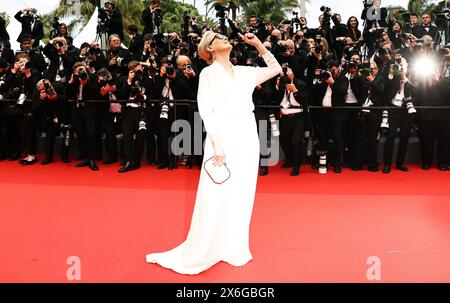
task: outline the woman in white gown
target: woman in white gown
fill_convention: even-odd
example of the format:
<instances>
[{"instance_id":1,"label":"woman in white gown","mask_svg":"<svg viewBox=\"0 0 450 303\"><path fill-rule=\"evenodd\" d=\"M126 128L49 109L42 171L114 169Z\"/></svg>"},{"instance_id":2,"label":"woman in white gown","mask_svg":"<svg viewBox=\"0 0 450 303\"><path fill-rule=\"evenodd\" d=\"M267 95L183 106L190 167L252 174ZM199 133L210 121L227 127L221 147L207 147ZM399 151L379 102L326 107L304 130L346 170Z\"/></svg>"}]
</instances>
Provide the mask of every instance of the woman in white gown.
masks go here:
<instances>
[{"instance_id":1,"label":"woman in white gown","mask_svg":"<svg viewBox=\"0 0 450 303\"><path fill-rule=\"evenodd\" d=\"M259 145L252 96L255 87L278 74L283 70L272 54L266 49L258 38L252 34L241 35L242 40L257 49L268 67L233 66L228 59L232 47L225 36L209 31L204 34L199 46L199 55L211 65L201 71L198 94L198 103L199 113L204 123L207 134L204 151L204 162L212 157L215 166L226 164L231 173L231 178L221 184L215 184L202 166L191 225L186 240L178 246L166 252L147 254L146 262L158 264L182 274L197 274L209 268L218 262L223 261L235 266L243 266L253 258L249 248L249 230L256 188L259 160Z\"/></svg>"}]
</instances>

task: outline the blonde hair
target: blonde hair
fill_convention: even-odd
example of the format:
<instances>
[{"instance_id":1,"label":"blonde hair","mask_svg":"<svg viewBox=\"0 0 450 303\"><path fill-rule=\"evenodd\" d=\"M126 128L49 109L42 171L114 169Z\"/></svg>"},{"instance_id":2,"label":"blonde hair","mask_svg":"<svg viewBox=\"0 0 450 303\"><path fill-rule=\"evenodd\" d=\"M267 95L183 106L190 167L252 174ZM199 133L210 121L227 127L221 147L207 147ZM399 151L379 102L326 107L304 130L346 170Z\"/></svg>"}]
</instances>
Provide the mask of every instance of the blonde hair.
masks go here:
<instances>
[{"instance_id":1,"label":"blonde hair","mask_svg":"<svg viewBox=\"0 0 450 303\"><path fill-rule=\"evenodd\" d=\"M215 32L211 31L206 31L203 35L203 36L198 46L198 53L201 58L209 64L210 64L214 61L213 54L207 50L211 42L214 38L216 34Z\"/></svg>"},{"instance_id":2,"label":"blonde hair","mask_svg":"<svg viewBox=\"0 0 450 303\"><path fill-rule=\"evenodd\" d=\"M191 64L191 61L189 57L187 56L181 55L176 59L176 63L179 64L180 64L180 62L184 60L185 61L189 63L187 64Z\"/></svg>"}]
</instances>

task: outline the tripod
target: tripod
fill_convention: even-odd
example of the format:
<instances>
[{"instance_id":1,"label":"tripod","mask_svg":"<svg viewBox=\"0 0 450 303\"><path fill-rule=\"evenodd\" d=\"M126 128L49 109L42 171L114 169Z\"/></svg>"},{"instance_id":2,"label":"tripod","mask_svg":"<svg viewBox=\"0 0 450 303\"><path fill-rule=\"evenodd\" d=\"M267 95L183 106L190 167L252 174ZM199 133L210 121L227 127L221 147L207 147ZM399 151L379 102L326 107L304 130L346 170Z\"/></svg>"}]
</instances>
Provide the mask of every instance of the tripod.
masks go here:
<instances>
[{"instance_id":1,"label":"tripod","mask_svg":"<svg viewBox=\"0 0 450 303\"><path fill-rule=\"evenodd\" d=\"M108 48L108 35L106 25L106 23L101 21L98 21L96 38L95 39L96 42L99 42L100 48L104 53L106 56L106 52Z\"/></svg>"}]
</instances>

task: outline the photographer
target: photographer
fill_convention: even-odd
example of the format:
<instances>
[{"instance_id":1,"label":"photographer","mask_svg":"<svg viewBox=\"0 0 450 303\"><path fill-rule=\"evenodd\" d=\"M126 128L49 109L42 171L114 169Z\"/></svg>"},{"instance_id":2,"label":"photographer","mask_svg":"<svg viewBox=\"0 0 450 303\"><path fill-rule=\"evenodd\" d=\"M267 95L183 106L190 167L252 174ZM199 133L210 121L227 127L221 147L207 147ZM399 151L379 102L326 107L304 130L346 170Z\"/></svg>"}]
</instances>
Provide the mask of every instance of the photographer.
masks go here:
<instances>
[{"instance_id":1,"label":"photographer","mask_svg":"<svg viewBox=\"0 0 450 303\"><path fill-rule=\"evenodd\" d=\"M114 163L118 161L117 142L116 135L121 132L121 126L120 124L121 120L122 104L114 102L114 101L118 100L118 92L116 82L110 73L106 68L102 68L97 73L97 95L96 99L108 101L103 104L99 103L99 116L101 125L105 134L106 158L102 163L106 165Z\"/></svg>"},{"instance_id":2,"label":"photographer","mask_svg":"<svg viewBox=\"0 0 450 303\"><path fill-rule=\"evenodd\" d=\"M144 75L143 70L143 66L137 61L132 61L128 64L129 72L127 77L123 77L117 80L118 95L121 99L131 101L126 104L122 110L123 116L122 126L123 130L124 160L123 166L119 169L119 173L124 173L141 168L141 159L144 147L145 132L147 123L156 123L156 121L147 121L144 112L144 102L149 98L147 94L151 93L152 89L149 85L148 80ZM145 126L145 130L141 132L141 121Z\"/></svg>"},{"instance_id":3,"label":"photographer","mask_svg":"<svg viewBox=\"0 0 450 303\"><path fill-rule=\"evenodd\" d=\"M6 29L6 21L0 15L0 43L1 43L8 48L10 48L10 37Z\"/></svg>"},{"instance_id":4,"label":"photographer","mask_svg":"<svg viewBox=\"0 0 450 303\"><path fill-rule=\"evenodd\" d=\"M22 24L22 29L17 39L17 43L21 41L23 36L31 36L32 40L32 47L35 48L39 46L40 40L44 37L43 23L39 20L39 16L37 14L37 10L34 8L27 8L21 11L20 11L15 15L15 19Z\"/></svg>"},{"instance_id":5,"label":"photographer","mask_svg":"<svg viewBox=\"0 0 450 303\"><path fill-rule=\"evenodd\" d=\"M128 49L130 52L134 60L139 60L144 48L144 40L143 35L139 34L137 26L134 24L130 24L127 29L130 39L130 44Z\"/></svg>"},{"instance_id":6,"label":"photographer","mask_svg":"<svg viewBox=\"0 0 450 303\"><path fill-rule=\"evenodd\" d=\"M122 15L119 9L117 8L116 8L115 4L109 1L105 2L105 4L107 11L107 20L108 38L112 35L118 35L122 41L124 40L123 25Z\"/></svg>"},{"instance_id":7,"label":"photographer","mask_svg":"<svg viewBox=\"0 0 450 303\"><path fill-rule=\"evenodd\" d=\"M18 162L22 165L31 165L37 162L36 151L37 140L36 131L38 129L41 116L42 115L44 127L43 131L47 132L46 133L45 145L46 149L46 157L42 164L48 164L52 162L53 147L56 134L56 128L57 122L56 109L53 103L57 100L58 96L48 79L43 79L37 83L32 96L32 104L30 110L25 114L24 129L24 151L28 156Z\"/></svg>"},{"instance_id":8,"label":"photographer","mask_svg":"<svg viewBox=\"0 0 450 303\"><path fill-rule=\"evenodd\" d=\"M403 17L404 24L403 29L405 33L413 34L418 26L418 17L416 13L404 13L402 17Z\"/></svg>"},{"instance_id":9,"label":"photographer","mask_svg":"<svg viewBox=\"0 0 450 303\"><path fill-rule=\"evenodd\" d=\"M422 25L415 27L415 28L412 33L416 38L420 39L427 35L431 37L435 43L438 43L437 39L438 29L436 26L432 25L432 22L431 17L429 13L423 13L422 16Z\"/></svg>"},{"instance_id":10,"label":"photographer","mask_svg":"<svg viewBox=\"0 0 450 303\"><path fill-rule=\"evenodd\" d=\"M34 69L38 70L42 75L46 70L47 68L47 64L41 51L42 47L40 46L37 48L32 48L32 40L31 36L27 36L25 35L21 37L20 47L20 51L16 52L16 55L22 53L24 53L30 56L32 64L33 69Z\"/></svg>"},{"instance_id":11,"label":"photographer","mask_svg":"<svg viewBox=\"0 0 450 303\"><path fill-rule=\"evenodd\" d=\"M14 55L14 51L9 48L6 44L8 42L2 42L0 36L0 58L4 60L9 64L12 66L14 62L15 57Z\"/></svg>"},{"instance_id":12,"label":"photographer","mask_svg":"<svg viewBox=\"0 0 450 303\"><path fill-rule=\"evenodd\" d=\"M121 40L118 35L114 34L109 37L109 49L106 56L107 66L108 69L115 78L119 78L122 76L128 75L128 64L132 58L130 51L121 47Z\"/></svg>"},{"instance_id":13,"label":"photographer","mask_svg":"<svg viewBox=\"0 0 450 303\"><path fill-rule=\"evenodd\" d=\"M144 37L144 42L143 51L138 61L144 62L148 62L155 70L159 65L160 67L160 63L162 56L163 50L158 50L157 48L157 44L154 40L152 36L150 34L146 34Z\"/></svg>"},{"instance_id":14,"label":"photographer","mask_svg":"<svg viewBox=\"0 0 450 303\"><path fill-rule=\"evenodd\" d=\"M375 62L370 62L370 72L364 68L361 72L361 75L365 83L365 87L368 92L367 98L364 98L365 102L363 104L364 109L359 114L359 126L357 130L357 142L355 156L355 162L358 167L363 167L364 158L366 158L369 172L375 172L379 171L377 155L377 148L379 131L382 118L381 110L370 110L370 106L385 106L385 84L382 76L379 72L379 68Z\"/></svg>"},{"instance_id":15,"label":"photographer","mask_svg":"<svg viewBox=\"0 0 450 303\"><path fill-rule=\"evenodd\" d=\"M148 34L152 34L152 35L156 33L158 34L160 33L158 29L162 22L162 11L160 5L160 0L152 0L149 4L149 6L143 11L142 16L142 21L145 27L144 28L143 35Z\"/></svg>"},{"instance_id":16,"label":"photographer","mask_svg":"<svg viewBox=\"0 0 450 303\"><path fill-rule=\"evenodd\" d=\"M20 157L20 144L22 139L23 123L24 113L30 112L30 104L24 102L32 97L33 90L35 85L39 79L39 74L36 70L32 69L31 58L26 54L20 54L16 56L14 65L10 73L5 74L4 87L4 99L10 99L17 100L17 102L4 107L2 116L4 117L7 135L5 139L6 153L10 160L18 160Z\"/></svg>"},{"instance_id":17,"label":"photographer","mask_svg":"<svg viewBox=\"0 0 450 303\"><path fill-rule=\"evenodd\" d=\"M306 112L307 100L306 83L294 77L293 71L285 66L283 66L283 70L276 82L276 89L275 93L276 103L280 104L281 108L280 129L280 142L285 155L285 162L282 167L284 168L293 167L289 175L294 176L299 175L303 156L303 141L306 124ZM301 108L289 108L292 106L303 107Z\"/></svg>"},{"instance_id":18,"label":"photographer","mask_svg":"<svg viewBox=\"0 0 450 303\"><path fill-rule=\"evenodd\" d=\"M46 72L46 78L53 82L67 83L71 76L72 72L72 68L76 61L75 57L68 53L67 46L67 42L65 38L57 37L47 43L44 49L44 53L50 61L49 67Z\"/></svg>"},{"instance_id":19,"label":"photographer","mask_svg":"<svg viewBox=\"0 0 450 303\"><path fill-rule=\"evenodd\" d=\"M273 53L280 63L287 63L291 70L293 71L295 78L301 79L304 78L304 74L306 62L306 57L302 58L296 54L295 43L291 40L284 41L279 41L278 44Z\"/></svg>"},{"instance_id":20,"label":"photographer","mask_svg":"<svg viewBox=\"0 0 450 303\"><path fill-rule=\"evenodd\" d=\"M71 115L78 141L80 154L80 158L85 160L77 164L76 167L84 167L88 166L91 170L96 171L99 169L95 162L96 152L96 105L87 101L93 100L96 95L96 85L94 75L89 75L86 65L78 61L73 67L73 71L67 86L67 99L72 101L72 111Z\"/></svg>"},{"instance_id":21,"label":"photographer","mask_svg":"<svg viewBox=\"0 0 450 303\"><path fill-rule=\"evenodd\" d=\"M397 135L397 129L400 128L400 139L397 153L396 168L407 173L408 169L404 164L411 130L412 116L415 111L412 102L412 97L414 86L410 82L406 76L405 71L398 63L395 64L391 65L388 80L385 85L386 93L388 102L388 106L399 107L403 109L389 110L388 115L389 127L384 148L384 155L383 159L384 163L383 173L387 174L391 170L393 146L395 138Z\"/></svg>"},{"instance_id":22,"label":"photographer","mask_svg":"<svg viewBox=\"0 0 450 303\"><path fill-rule=\"evenodd\" d=\"M388 12L386 8L379 6L381 5L380 0L366 0L365 3L364 8L362 12L361 19L364 20L364 25L363 36L368 52L367 57L371 57L375 51L376 47L375 46L376 42L380 37L381 33L388 27L386 20Z\"/></svg>"},{"instance_id":23,"label":"photographer","mask_svg":"<svg viewBox=\"0 0 450 303\"><path fill-rule=\"evenodd\" d=\"M173 169L175 164L174 162L174 158L170 156L169 145L172 134L171 133L171 126L174 120L176 119L174 111L174 103L170 100L187 99L188 95L193 93L191 87L194 89L197 82L197 76L194 70L191 70L177 71L167 57L164 57L161 61L161 67L159 73L155 79L155 99L161 99L165 100L160 105L160 115L158 123L159 133L158 132L159 144L159 150L158 169L165 169L163 168ZM191 62L189 61L182 58L183 62ZM183 63L180 60L180 65Z\"/></svg>"},{"instance_id":24,"label":"photographer","mask_svg":"<svg viewBox=\"0 0 450 303\"><path fill-rule=\"evenodd\" d=\"M53 25L53 30L51 35L50 38L51 39L58 37L61 37L66 39L66 41L69 36L70 38L67 25L64 23L59 23L58 19L56 16Z\"/></svg>"}]
</instances>

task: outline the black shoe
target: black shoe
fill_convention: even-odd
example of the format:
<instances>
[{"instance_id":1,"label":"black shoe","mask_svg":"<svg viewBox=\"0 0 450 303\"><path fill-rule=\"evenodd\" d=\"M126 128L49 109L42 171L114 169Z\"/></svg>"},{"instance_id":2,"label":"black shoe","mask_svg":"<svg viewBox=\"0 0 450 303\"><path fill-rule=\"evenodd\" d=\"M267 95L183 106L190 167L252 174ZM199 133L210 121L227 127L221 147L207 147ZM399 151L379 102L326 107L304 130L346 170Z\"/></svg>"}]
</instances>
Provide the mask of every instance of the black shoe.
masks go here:
<instances>
[{"instance_id":1,"label":"black shoe","mask_svg":"<svg viewBox=\"0 0 450 303\"><path fill-rule=\"evenodd\" d=\"M389 164L385 164L385 165L382 171L385 175L386 174L390 173L391 169L391 165Z\"/></svg>"},{"instance_id":2,"label":"black shoe","mask_svg":"<svg viewBox=\"0 0 450 303\"><path fill-rule=\"evenodd\" d=\"M446 165L438 165L438 169L441 171L447 171L448 170L448 166Z\"/></svg>"},{"instance_id":3,"label":"black shoe","mask_svg":"<svg viewBox=\"0 0 450 303\"><path fill-rule=\"evenodd\" d=\"M75 165L77 166L74 167L84 167L89 166L90 162L89 164L89 160L84 160L86 161L83 161Z\"/></svg>"},{"instance_id":4,"label":"black shoe","mask_svg":"<svg viewBox=\"0 0 450 303\"><path fill-rule=\"evenodd\" d=\"M68 156L61 156L61 161L65 163L70 163L71 161Z\"/></svg>"},{"instance_id":5,"label":"black shoe","mask_svg":"<svg viewBox=\"0 0 450 303\"><path fill-rule=\"evenodd\" d=\"M379 170L379 168L375 166L376 167L370 167L367 169L371 172L378 172Z\"/></svg>"},{"instance_id":6,"label":"black shoe","mask_svg":"<svg viewBox=\"0 0 450 303\"><path fill-rule=\"evenodd\" d=\"M290 163L286 162L280 167L285 168L291 168L294 166Z\"/></svg>"},{"instance_id":7,"label":"black shoe","mask_svg":"<svg viewBox=\"0 0 450 303\"><path fill-rule=\"evenodd\" d=\"M355 165L350 168L354 171L359 171L363 170L363 166L359 165Z\"/></svg>"},{"instance_id":8,"label":"black shoe","mask_svg":"<svg viewBox=\"0 0 450 303\"><path fill-rule=\"evenodd\" d=\"M157 167L157 169L163 169L168 167L168 164L166 163L159 163Z\"/></svg>"},{"instance_id":9,"label":"black shoe","mask_svg":"<svg viewBox=\"0 0 450 303\"><path fill-rule=\"evenodd\" d=\"M89 163L89 168L94 171L98 171L99 170L98 166L97 166L95 161L94 160L90 160Z\"/></svg>"},{"instance_id":10,"label":"black shoe","mask_svg":"<svg viewBox=\"0 0 450 303\"><path fill-rule=\"evenodd\" d=\"M140 169L141 167L140 161L139 163L137 162L136 162L133 164L135 169Z\"/></svg>"},{"instance_id":11,"label":"black shoe","mask_svg":"<svg viewBox=\"0 0 450 303\"><path fill-rule=\"evenodd\" d=\"M148 158L147 163L146 161L147 165L152 166L156 166L157 164L157 163L154 159L150 158Z\"/></svg>"},{"instance_id":12,"label":"black shoe","mask_svg":"<svg viewBox=\"0 0 450 303\"><path fill-rule=\"evenodd\" d=\"M400 170L404 172L408 172L409 170L406 166L402 165L396 165L396 169Z\"/></svg>"},{"instance_id":13,"label":"black shoe","mask_svg":"<svg viewBox=\"0 0 450 303\"><path fill-rule=\"evenodd\" d=\"M342 168L338 166L335 166L334 168L334 172L337 173L342 173Z\"/></svg>"},{"instance_id":14,"label":"black shoe","mask_svg":"<svg viewBox=\"0 0 450 303\"><path fill-rule=\"evenodd\" d=\"M431 165L427 164L423 164L422 167L423 170L429 170L431 167Z\"/></svg>"},{"instance_id":15,"label":"black shoe","mask_svg":"<svg viewBox=\"0 0 450 303\"><path fill-rule=\"evenodd\" d=\"M34 160L21 160L19 161L22 166L28 165L32 165L38 162L37 158L32 159Z\"/></svg>"},{"instance_id":16,"label":"black shoe","mask_svg":"<svg viewBox=\"0 0 450 303\"><path fill-rule=\"evenodd\" d=\"M107 165L112 164L118 162L117 158L113 159L105 159L103 162L104 165Z\"/></svg>"},{"instance_id":17,"label":"black shoe","mask_svg":"<svg viewBox=\"0 0 450 303\"><path fill-rule=\"evenodd\" d=\"M290 171L290 176L298 176L300 173L300 169L298 168L293 168L291 172Z\"/></svg>"},{"instance_id":18,"label":"black shoe","mask_svg":"<svg viewBox=\"0 0 450 303\"><path fill-rule=\"evenodd\" d=\"M135 167L132 162L128 161L124 164L125 165L121 167L118 172L120 173L124 173L130 171L135 170Z\"/></svg>"},{"instance_id":19,"label":"black shoe","mask_svg":"<svg viewBox=\"0 0 450 303\"><path fill-rule=\"evenodd\" d=\"M51 163L53 163L53 159L51 158L45 158L41 163L41 165L47 165Z\"/></svg>"},{"instance_id":20,"label":"black shoe","mask_svg":"<svg viewBox=\"0 0 450 303\"><path fill-rule=\"evenodd\" d=\"M268 174L268 167L264 166L262 166L259 173L260 176L264 176Z\"/></svg>"}]
</instances>

